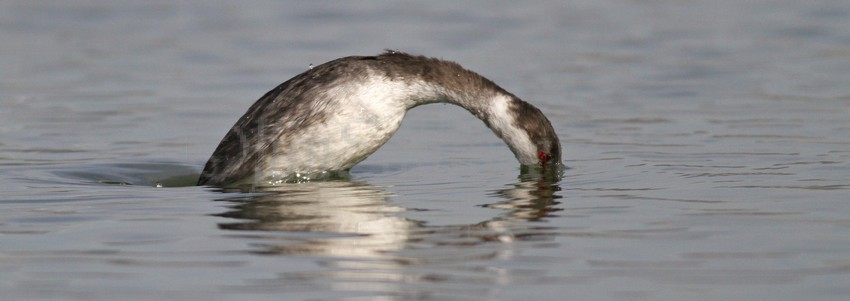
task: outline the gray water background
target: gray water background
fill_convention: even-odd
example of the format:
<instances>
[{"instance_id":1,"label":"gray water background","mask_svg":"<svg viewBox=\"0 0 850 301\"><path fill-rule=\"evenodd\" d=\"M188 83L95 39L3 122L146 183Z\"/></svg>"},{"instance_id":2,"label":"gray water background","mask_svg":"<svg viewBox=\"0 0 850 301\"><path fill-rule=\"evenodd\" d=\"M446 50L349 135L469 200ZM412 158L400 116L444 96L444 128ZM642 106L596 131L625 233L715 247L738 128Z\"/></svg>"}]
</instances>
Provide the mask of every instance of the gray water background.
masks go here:
<instances>
[{"instance_id":1,"label":"gray water background","mask_svg":"<svg viewBox=\"0 0 850 301\"><path fill-rule=\"evenodd\" d=\"M850 294L850 2L846 1L591 1L338 2L300 1L0 1L0 300L397 300L845 300ZM342 56L376 54L387 47L457 61L542 109L553 122L565 150L566 177L555 183L519 177L519 167L509 150L480 121L453 105L431 105L413 109L392 141L352 171L351 181L291 185L272 195L228 193L190 185L222 136L251 103L276 85L314 65Z\"/></svg>"}]
</instances>

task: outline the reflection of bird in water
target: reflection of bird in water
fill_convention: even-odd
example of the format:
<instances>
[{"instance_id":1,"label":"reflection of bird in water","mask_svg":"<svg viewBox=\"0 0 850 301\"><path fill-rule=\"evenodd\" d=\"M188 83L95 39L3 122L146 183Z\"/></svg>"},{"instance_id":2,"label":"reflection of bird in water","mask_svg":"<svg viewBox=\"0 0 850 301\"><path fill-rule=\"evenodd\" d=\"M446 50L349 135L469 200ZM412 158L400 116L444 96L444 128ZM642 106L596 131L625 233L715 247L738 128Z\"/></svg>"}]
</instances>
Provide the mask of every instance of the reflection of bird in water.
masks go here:
<instances>
[{"instance_id":1,"label":"reflection of bird in water","mask_svg":"<svg viewBox=\"0 0 850 301\"><path fill-rule=\"evenodd\" d=\"M485 205L486 207L507 210L511 213L503 219L508 220L536 221L550 216L552 212L563 210L554 206L560 203L556 200L561 197L555 194L561 187L549 182L526 181L516 183L512 188L500 190L496 194L503 197L507 200L497 203Z\"/></svg>"},{"instance_id":2,"label":"reflection of bird in water","mask_svg":"<svg viewBox=\"0 0 850 301\"><path fill-rule=\"evenodd\" d=\"M221 224L220 228L235 230L256 230L340 234L321 243L306 243L300 242L294 245L280 245L270 246L270 251L276 253L293 253L333 255L363 257L380 257L381 252L399 249L407 239L410 229L417 227L417 223L393 214L405 210L387 203L389 194L375 187L352 182L338 181L328 181L293 184L282 184L263 191L272 193L250 197L234 207L235 211L222 214L222 216L248 220L248 222ZM310 241L316 242L318 237L311 237Z\"/></svg>"},{"instance_id":3,"label":"reflection of bird in water","mask_svg":"<svg viewBox=\"0 0 850 301\"><path fill-rule=\"evenodd\" d=\"M523 166L561 167L561 151L558 138L549 121L540 110L503 89L489 80L452 62L390 51L377 56L354 56L337 59L314 67L276 87L254 103L225 136L208 161L198 181L199 185L233 186L257 184L263 185L306 180L326 176L328 171L346 171L374 152L396 132L407 110L420 105L441 102L459 105L481 120L505 142Z\"/></svg>"},{"instance_id":4,"label":"reflection of bird in water","mask_svg":"<svg viewBox=\"0 0 850 301\"><path fill-rule=\"evenodd\" d=\"M537 221L547 218L551 212L558 211L555 193L560 189L555 182L540 178L536 180L527 179L507 189L497 190L494 195L506 200L484 206L504 210L507 214L501 214L489 220L450 226L428 226L426 222L413 220L398 215L408 209L392 205L388 200L391 195L377 187L361 183L345 181L330 181L293 184L284 184L264 189L265 194L238 197L224 200L235 204L232 211L220 215L241 220L236 222L219 224L221 228L231 230L251 230L327 234L332 236L311 236L302 240L297 238L287 239L289 243L269 244L263 252L338 255L371 258L387 258L387 252L401 250L415 240L417 244L428 243L427 240L455 241L460 234L467 243L470 238L477 244L493 241L514 241L514 229L509 222L520 221Z\"/></svg>"},{"instance_id":5,"label":"reflection of bird in water","mask_svg":"<svg viewBox=\"0 0 850 301\"><path fill-rule=\"evenodd\" d=\"M514 243L526 241L552 241L557 233L541 230L539 224L532 227L521 221L540 221L547 216L535 214L551 211L555 203L551 192L559 190L554 183L545 180L520 182L493 195L509 199L493 207L505 210L506 214L495 214L491 220L454 225L430 226L426 222L400 216L407 209L393 205L388 200L391 195L377 187L355 182L331 181L281 185L267 188L269 193L254 195L241 195L236 198L222 200L233 204L231 211L219 215L237 220L219 225L221 229L243 231L257 243L249 245L254 253L269 255L306 255L320 263L320 272L314 269L302 270L295 268L279 272L276 279L265 279L259 282L274 288L320 285L332 290L368 292L398 292L408 283L444 281L457 278L460 273L464 278L493 283L509 283L517 279L544 278L547 272L524 267L519 275L491 260L496 259L506 260L516 255ZM526 204L540 204L550 209L527 210ZM446 265L453 266L447 269L433 267ZM415 212L408 211L406 215L416 216ZM245 289L258 289L254 285Z\"/></svg>"}]
</instances>

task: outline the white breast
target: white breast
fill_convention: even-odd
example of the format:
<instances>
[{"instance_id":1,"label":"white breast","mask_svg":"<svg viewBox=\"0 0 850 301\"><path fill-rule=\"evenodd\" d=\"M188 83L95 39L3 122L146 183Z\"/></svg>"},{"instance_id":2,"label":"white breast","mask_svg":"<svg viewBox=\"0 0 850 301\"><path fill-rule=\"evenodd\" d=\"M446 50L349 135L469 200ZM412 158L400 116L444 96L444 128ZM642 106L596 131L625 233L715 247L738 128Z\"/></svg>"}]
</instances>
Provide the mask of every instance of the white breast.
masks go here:
<instances>
[{"instance_id":1,"label":"white breast","mask_svg":"<svg viewBox=\"0 0 850 301\"><path fill-rule=\"evenodd\" d=\"M377 150L397 131L408 108L408 103L398 101L410 95L423 95L424 91L410 91L425 88L422 86L406 84L402 81L389 81L376 77L370 77L371 80L361 83L338 86L324 92L323 96L334 100L324 107L315 109L326 110L330 115L325 122L312 125L300 134L294 136L286 142L280 141L275 143L288 143L272 147L282 151L271 156L266 156L269 160L266 170L260 173L273 180L290 177L294 174L304 177L310 177L325 171L349 169Z\"/></svg>"}]
</instances>

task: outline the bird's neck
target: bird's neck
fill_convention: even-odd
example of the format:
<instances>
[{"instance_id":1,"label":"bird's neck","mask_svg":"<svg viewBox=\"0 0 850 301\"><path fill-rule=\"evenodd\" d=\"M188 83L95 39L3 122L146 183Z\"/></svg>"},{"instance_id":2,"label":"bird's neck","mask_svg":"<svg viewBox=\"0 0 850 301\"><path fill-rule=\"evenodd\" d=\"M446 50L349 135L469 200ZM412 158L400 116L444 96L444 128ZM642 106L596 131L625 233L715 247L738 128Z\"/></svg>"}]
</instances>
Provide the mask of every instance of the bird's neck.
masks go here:
<instances>
[{"instance_id":1,"label":"bird's neck","mask_svg":"<svg viewBox=\"0 0 850 301\"><path fill-rule=\"evenodd\" d=\"M539 110L506 91L491 81L472 71L466 69L455 63L431 58L389 52L374 58L376 61L370 77L390 81L395 87L402 86L402 90L390 89L403 99L403 109L409 109L419 105L438 102L455 104L462 107L484 122L499 137L504 140L521 164L532 165L539 163L539 148L557 151L555 159L560 160L560 153L557 139L550 123Z\"/></svg>"},{"instance_id":2,"label":"bird's neck","mask_svg":"<svg viewBox=\"0 0 850 301\"><path fill-rule=\"evenodd\" d=\"M456 82L430 81L426 84L420 83L413 85L422 85L412 90L419 90L409 101L408 108L431 103L448 103L460 106L481 120L499 137L503 140L521 163L527 165L537 164L537 150L527 130L522 127L523 118L520 114L519 108L525 103L482 77L473 73L472 80L466 79L467 85L460 85ZM423 90L429 91L422 94Z\"/></svg>"}]
</instances>

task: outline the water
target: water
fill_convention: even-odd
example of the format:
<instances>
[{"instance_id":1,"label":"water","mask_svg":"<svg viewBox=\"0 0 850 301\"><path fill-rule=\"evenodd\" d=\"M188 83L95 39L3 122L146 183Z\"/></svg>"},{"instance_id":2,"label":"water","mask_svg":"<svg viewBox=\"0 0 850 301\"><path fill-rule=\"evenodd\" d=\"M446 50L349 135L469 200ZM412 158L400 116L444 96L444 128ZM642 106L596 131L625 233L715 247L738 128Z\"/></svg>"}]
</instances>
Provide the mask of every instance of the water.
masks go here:
<instances>
[{"instance_id":1,"label":"water","mask_svg":"<svg viewBox=\"0 0 850 301\"><path fill-rule=\"evenodd\" d=\"M0 296L5 300L205 300L409 299L533 300L844 300L850 293L850 87L850 5L845 1L637 1L406 3L373 1L356 3L242 2L7 1L0 3L0 199ZM282 186L276 194L225 193L191 185L208 156L229 127L260 95L311 65L346 55L379 53L384 47L456 60L546 111L560 135L569 168L560 182L522 176L509 150L477 120L456 106L432 105L411 110L400 131L385 147L351 171L351 180Z\"/></svg>"}]
</instances>

